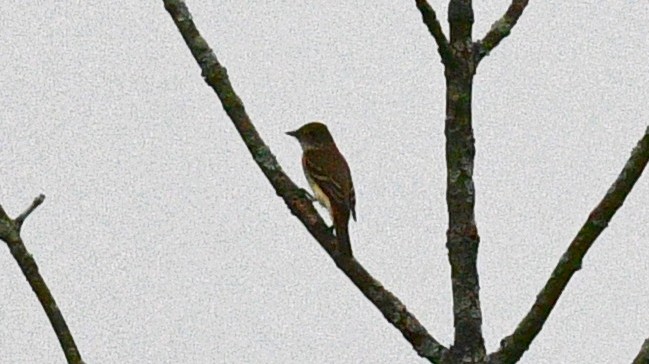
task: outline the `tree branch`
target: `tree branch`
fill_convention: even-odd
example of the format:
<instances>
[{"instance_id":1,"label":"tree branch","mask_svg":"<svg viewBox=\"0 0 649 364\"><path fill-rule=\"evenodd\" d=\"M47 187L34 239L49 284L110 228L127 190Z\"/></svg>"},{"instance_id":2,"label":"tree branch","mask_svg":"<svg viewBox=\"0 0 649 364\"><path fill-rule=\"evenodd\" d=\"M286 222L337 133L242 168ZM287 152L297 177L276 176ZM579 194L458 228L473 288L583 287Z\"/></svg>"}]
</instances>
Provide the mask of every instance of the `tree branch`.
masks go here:
<instances>
[{"instance_id":1,"label":"tree branch","mask_svg":"<svg viewBox=\"0 0 649 364\"><path fill-rule=\"evenodd\" d=\"M475 157L475 140L472 127L471 107L473 74L471 64L470 55L462 52L457 62L458 66L450 69L446 69L447 88L446 99L446 119L445 123L447 180L446 196L448 216L447 244L449 261L451 268L451 280L453 299L454 329L455 327L454 343L451 349L453 357L458 362L481 362L486 355L482 333L482 318L479 289L479 278L477 268L477 259L480 238L475 220L475 199L476 195L473 177Z\"/></svg>"},{"instance_id":2,"label":"tree branch","mask_svg":"<svg viewBox=\"0 0 649 364\"><path fill-rule=\"evenodd\" d=\"M19 229L21 228L24 221L36 208L42 204L45 198L44 194L40 194L39 196L35 198L31 205L21 214L14 220L16 224L17 224Z\"/></svg>"},{"instance_id":3,"label":"tree branch","mask_svg":"<svg viewBox=\"0 0 649 364\"><path fill-rule=\"evenodd\" d=\"M632 363L633 364L645 364L649 362L649 339L646 339L643 344L640 351Z\"/></svg>"},{"instance_id":4,"label":"tree branch","mask_svg":"<svg viewBox=\"0 0 649 364\"><path fill-rule=\"evenodd\" d=\"M419 355L434 363L440 361L448 350L432 337L413 315L409 313L403 303L376 280L353 258L349 258L339 254L335 248L336 240L314 208L312 203L284 172L274 156L258 134L241 101L230 84L226 70L219 62L204 38L200 35L184 2L180 0L164 0L165 9L168 11L195 59L201 68L204 79L218 96L224 109L239 133L255 161L277 193L285 202L290 210L305 226L310 233L334 260L336 264L377 308L392 325L396 327L413 346Z\"/></svg>"},{"instance_id":5,"label":"tree branch","mask_svg":"<svg viewBox=\"0 0 649 364\"><path fill-rule=\"evenodd\" d=\"M607 226L613 216L620 207L645 168L649 159L649 126L644 135L632 152L623 169L604 197L591 213L586 221L558 263L545 286L538 295L530 311L520 323L512 335L502 340L500 349L490 356L491 363L512 363L517 362L540 331L569 281L575 272L581 268L581 262L585 255L596 239Z\"/></svg>"},{"instance_id":6,"label":"tree branch","mask_svg":"<svg viewBox=\"0 0 649 364\"><path fill-rule=\"evenodd\" d=\"M529 0L512 0L512 2L503 16L491 26L490 30L480 42L479 40L476 44L478 48L477 57L478 62L483 58L501 42L504 38L508 36L522 14L525 8L528 4Z\"/></svg>"},{"instance_id":7,"label":"tree branch","mask_svg":"<svg viewBox=\"0 0 649 364\"><path fill-rule=\"evenodd\" d=\"M472 126L472 86L475 69L472 41L472 26L474 22L474 15L471 0L449 0L448 17L450 32L450 43L454 56L454 66L445 68L446 88L446 117L445 124L447 179L446 196L448 215L447 244L449 261L451 268L451 282L453 298L454 338L450 356L457 362L476 363L485 361L486 353L482 331L482 317L477 266L477 258L480 239L475 219L475 189L473 177L475 158L475 139Z\"/></svg>"},{"instance_id":8,"label":"tree branch","mask_svg":"<svg viewBox=\"0 0 649 364\"><path fill-rule=\"evenodd\" d=\"M417 7L422 15L422 20L435 40L438 46L438 52L444 65L449 66L453 63L453 56L447 39L436 16L434 9L430 6L426 0L416 0Z\"/></svg>"},{"instance_id":9,"label":"tree branch","mask_svg":"<svg viewBox=\"0 0 649 364\"><path fill-rule=\"evenodd\" d=\"M472 0L450 0L448 10L448 18L450 30L450 42L455 47L456 43L460 43L463 48L465 43L471 42L472 38L472 26L474 22L474 15L472 5Z\"/></svg>"},{"instance_id":10,"label":"tree branch","mask_svg":"<svg viewBox=\"0 0 649 364\"><path fill-rule=\"evenodd\" d=\"M45 196L40 194L26 210L15 219L11 220L0 205L0 239L6 242L11 252L40 302L53 328L65 355L67 359L68 363L83 363L81 356L62 314L57 305L50 291L39 272L38 267L32 255L28 252L20 235L20 230L24 221L44 200Z\"/></svg>"}]
</instances>

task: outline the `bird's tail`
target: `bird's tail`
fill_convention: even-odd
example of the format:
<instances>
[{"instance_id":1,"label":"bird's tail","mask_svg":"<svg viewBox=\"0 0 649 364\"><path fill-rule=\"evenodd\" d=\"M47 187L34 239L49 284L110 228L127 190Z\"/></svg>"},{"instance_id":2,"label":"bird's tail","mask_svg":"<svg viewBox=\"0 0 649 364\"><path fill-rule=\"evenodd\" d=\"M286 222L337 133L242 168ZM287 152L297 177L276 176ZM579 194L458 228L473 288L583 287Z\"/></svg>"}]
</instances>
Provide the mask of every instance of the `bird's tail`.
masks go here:
<instances>
[{"instance_id":1,"label":"bird's tail","mask_svg":"<svg viewBox=\"0 0 649 364\"><path fill-rule=\"evenodd\" d=\"M350 239L348 229L348 216L347 219L340 219L343 221L336 221L334 222L338 244L338 250L343 254L347 256L352 257L352 252Z\"/></svg>"}]
</instances>

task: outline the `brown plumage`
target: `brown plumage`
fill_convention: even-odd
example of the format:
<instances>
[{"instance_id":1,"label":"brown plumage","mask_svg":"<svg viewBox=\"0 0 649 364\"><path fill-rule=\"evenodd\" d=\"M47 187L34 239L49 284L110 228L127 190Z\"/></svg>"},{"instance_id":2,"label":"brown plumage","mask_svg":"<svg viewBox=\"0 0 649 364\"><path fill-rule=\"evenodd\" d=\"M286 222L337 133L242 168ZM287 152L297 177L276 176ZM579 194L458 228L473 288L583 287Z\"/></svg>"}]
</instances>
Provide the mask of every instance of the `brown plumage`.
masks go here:
<instances>
[{"instance_id":1,"label":"brown plumage","mask_svg":"<svg viewBox=\"0 0 649 364\"><path fill-rule=\"evenodd\" d=\"M329 211L336 233L340 252L351 257L352 252L348 229L350 214L356 221L355 206L355 194L349 167L345 159L340 152L326 126L318 122L313 122L305 125L295 131L286 133L297 138L301 145L303 150L302 164L306 178L317 200Z\"/></svg>"}]
</instances>

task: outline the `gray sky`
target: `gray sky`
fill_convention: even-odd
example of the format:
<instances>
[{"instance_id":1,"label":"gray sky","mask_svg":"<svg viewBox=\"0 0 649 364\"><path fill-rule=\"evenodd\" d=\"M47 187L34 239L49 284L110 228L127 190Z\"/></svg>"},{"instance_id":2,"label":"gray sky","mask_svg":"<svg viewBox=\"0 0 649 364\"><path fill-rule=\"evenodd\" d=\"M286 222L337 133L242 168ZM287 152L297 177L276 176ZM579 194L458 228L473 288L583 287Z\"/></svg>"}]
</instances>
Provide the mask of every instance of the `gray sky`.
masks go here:
<instances>
[{"instance_id":1,"label":"gray sky","mask_svg":"<svg viewBox=\"0 0 649 364\"><path fill-rule=\"evenodd\" d=\"M14 217L42 192L47 200L26 222L22 233L69 324L87 363L333 363L385 363L424 362L336 267L284 205L258 170L199 70L160 1L35 3L14 1L1 12L0 203ZM254 123L288 174L305 187L298 144L283 133L311 120L326 121L351 167L357 194L358 221L350 226L355 255L375 277L394 292L443 345L452 341L450 278L445 245L444 78L436 47L412 1L273 1L189 1L199 28L225 66ZM486 345L492 352L526 312L565 248L613 181L648 124L648 8L643 1L532 1L510 37L482 62L475 80L473 112L477 151L475 173L477 196L476 217L481 238L479 265ZM649 333L649 243L649 180L645 174L591 251L522 363L630 362ZM65 363L47 318L7 249L1 256L0 352L13 363ZM509 4L506 0L475 1L474 37L482 37ZM429 1L445 19L447 1Z\"/></svg>"}]
</instances>

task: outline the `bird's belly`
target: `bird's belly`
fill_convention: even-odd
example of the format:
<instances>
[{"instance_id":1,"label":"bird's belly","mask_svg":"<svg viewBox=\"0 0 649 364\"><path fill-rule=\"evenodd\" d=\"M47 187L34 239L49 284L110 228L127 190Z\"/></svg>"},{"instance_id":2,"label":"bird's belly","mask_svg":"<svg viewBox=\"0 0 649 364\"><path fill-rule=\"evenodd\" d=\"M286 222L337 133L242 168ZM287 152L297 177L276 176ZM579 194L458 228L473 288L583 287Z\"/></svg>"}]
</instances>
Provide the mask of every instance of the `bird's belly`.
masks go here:
<instances>
[{"instance_id":1,"label":"bird's belly","mask_svg":"<svg viewBox=\"0 0 649 364\"><path fill-rule=\"evenodd\" d=\"M327 209L331 216L332 213L330 201L329 199L322 190L312 179L307 176L306 178L314 194L314 196L318 202Z\"/></svg>"}]
</instances>

